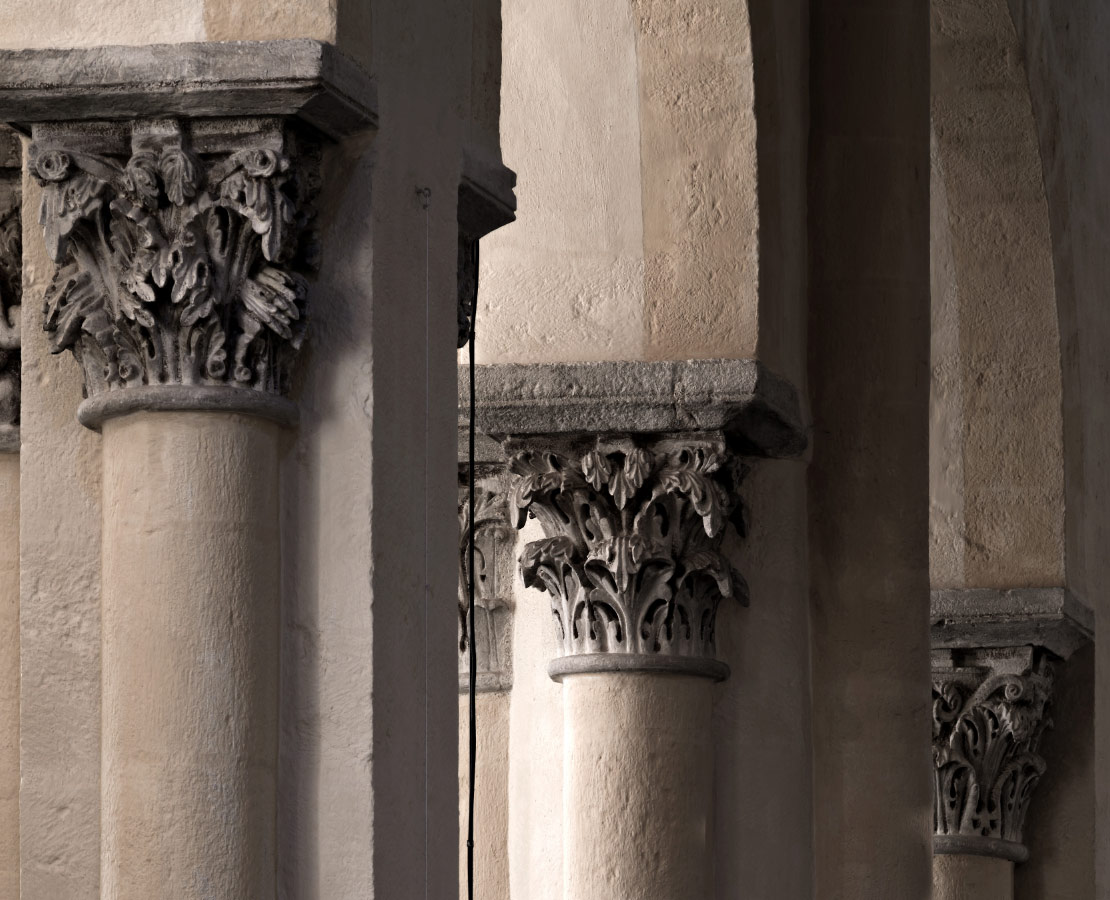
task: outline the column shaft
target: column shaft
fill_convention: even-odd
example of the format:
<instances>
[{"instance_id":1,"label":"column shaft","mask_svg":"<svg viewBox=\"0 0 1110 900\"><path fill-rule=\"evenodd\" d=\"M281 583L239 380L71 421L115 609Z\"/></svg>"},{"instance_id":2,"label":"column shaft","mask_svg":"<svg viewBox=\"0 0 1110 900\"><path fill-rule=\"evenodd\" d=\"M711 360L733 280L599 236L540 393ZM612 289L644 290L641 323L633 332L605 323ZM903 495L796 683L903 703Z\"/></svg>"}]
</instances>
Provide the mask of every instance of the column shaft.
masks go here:
<instances>
[{"instance_id":1,"label":"column shaft","mask_svg":"<svg viewBox=\"0 0 1110 900\"><path fill-rule=\"evenodd\" d=\"M475 841L475 897L479 900L510 900L508 847L509 827L509 717L511 694L507 691L480 693L477 698L478 738L475 782L476 798ZM466 854L467 802L469 782L469 757L465 743L469 710L468 695L462 694L459 699L460 735L459 771L460 851L460 898L466 898L467 877Z\"/></svg>"},{"instance_id":2,"label":"column shaft","mask_svg":"<svg viewBox=\"0 0 1110 900\"><path fill-rule=\"evenodd\" d=\"M933 900L1013 900L1013 881L1014 863L1007 860L985 856L961 854L940 854L933 857Z\"/></svg>"},{"instance_id":3,"label":"column shaft","mask_svg":"<svg viewBox=\"0 0 1110 900\"><path fill-rule=\"evenodd\" d=\"M709 833L712 805L711 681L687 675L616 672L572 675L564 677L564 879L566 900L708 900L712 887Z\"/></svg>"},{"instance_id":4,"label":"column shaft","mask_svg":"<svg viewBox=\"0 0 1110 900\"><path fill-rule=\"evenodd\" d=\"M0 452L0 896L16 898L19 894L19 713L20 672L19 649L19 501L20 475L18 454Z\"/></svg>"},{"instance_id":5,"label":"column shaft","mask_svg":"<svg viewBox=\"0 0 1110 900\"><path fill-rule=\"evenodd\" d=\"M212 412L144 413L105 421L103 503L102 895L116 900L274 898L275 785L280 581L277 482L279 426L259 418Z\"/></svg>"}]
</instances>

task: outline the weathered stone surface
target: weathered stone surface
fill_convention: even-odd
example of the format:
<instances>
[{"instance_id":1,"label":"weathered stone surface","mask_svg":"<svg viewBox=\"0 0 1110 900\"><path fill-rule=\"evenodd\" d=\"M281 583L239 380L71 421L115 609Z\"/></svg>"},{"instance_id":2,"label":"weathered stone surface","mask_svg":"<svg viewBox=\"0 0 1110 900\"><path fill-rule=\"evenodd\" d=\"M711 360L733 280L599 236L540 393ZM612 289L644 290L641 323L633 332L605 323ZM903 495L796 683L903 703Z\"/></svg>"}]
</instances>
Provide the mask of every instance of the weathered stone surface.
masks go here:
<instances>
[{"instance_id":1,"label":"weathered stone surface","mask_svg":"<svg viewBox=\"0 0 1110 900\"><path fill-rule=\"evenodd\" d=\"M1045 653L1031 647L1001 649L933 651L934 853L978 853L1022 862L1028 855L1022 843L1022 830L1033 792L1046 767L1038 752L1041 736L1050 723L1045 713L1052 694L1052 666Z\"/></svg>"},{"instance_id":2,"label":"weathered stone surface","mask_svg":"<svg viewBox=\"0 0 1110 900\"><path fill-rule=\"evenodd\" d=\"M191 118L253 115L294 116L336 139L377 126L376 97L373 82L360 67L329 44L304 38L292 40L191 43L161 45L0 51L0 119L27 131L30 123L91 119L110 120L186 116Z\"/></svg>"},{"instance_id":3,"label":"weathered stone surface","mask_svg":"<svg viewBox=\"0 0 1110 900\"><path fill-rule=\"evenodd\" d=\"M795 388L752 359L667 362L621 362L479 365L476 375L477 421L479 432L495 437L547 434L650 434L698 431L722 431L736 452L752 456L791 457L802 453L808 443ZM459 369L459 428L465 428L468 398L467 367Z\"/></svg>"},{"instance_id":4,"label":"weathered stone surface","mask_svg":"<svg viewBox=\"0 0 1110 900\"><path fill-rule=\"evenodd\" d=\"M1094 638L1094 614L1066 589L1059 588L989 589L945 589L931 591L931 639L933 649L977 648L1000 648L1026 645L1042 647L1064 660Z\"/></svg>"}]
</instances>

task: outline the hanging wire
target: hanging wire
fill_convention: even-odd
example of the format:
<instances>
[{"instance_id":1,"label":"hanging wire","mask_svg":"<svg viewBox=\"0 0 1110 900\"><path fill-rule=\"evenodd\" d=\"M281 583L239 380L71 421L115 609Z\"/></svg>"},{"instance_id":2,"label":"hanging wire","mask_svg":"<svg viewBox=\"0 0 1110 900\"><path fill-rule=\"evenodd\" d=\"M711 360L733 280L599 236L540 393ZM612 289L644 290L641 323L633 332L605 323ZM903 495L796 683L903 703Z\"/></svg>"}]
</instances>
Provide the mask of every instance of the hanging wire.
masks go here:
<instances>
[{"instance_id":1,"label":"hanging wire","mask_svg":"<svg viewBox=\"0 0 1110 900\"><path fill-rule=\"evenodd\" d=\"M468 501L469 525L468 548L468 616L469 684L469 781L467 859L467 900L474 900L474 842L475 786L477 748L476 735L477 716L476 709L477 658L475 636L475 456L476 430L475 367L475 328L477 309L476 291L469 317L468 342L469 370L469 392ZM472 252L476 279L478 259L478 242L474 240Z\"/></svg>"},{"instance_id":2,"label":"hanging wire","mask_svg":"<svg viewBox=\"0 0 1110 900\"><path fill-rule=\"evenodd\" d=\"M429 213L431 190L425 186L416 190L424 211L425 224L425 433L423 487L424 485L424 554L425 674L425 816L424 820L425 842L425 900L429 898L430 871L429 848L429 805L428 774L430 717L429 712L429 654L428 629L430 606L430 584L428 570L429 517L428 512L428 462L430 414L430 289L429 284L430 262L430 236Z\"/></svg>"}]
</instances>

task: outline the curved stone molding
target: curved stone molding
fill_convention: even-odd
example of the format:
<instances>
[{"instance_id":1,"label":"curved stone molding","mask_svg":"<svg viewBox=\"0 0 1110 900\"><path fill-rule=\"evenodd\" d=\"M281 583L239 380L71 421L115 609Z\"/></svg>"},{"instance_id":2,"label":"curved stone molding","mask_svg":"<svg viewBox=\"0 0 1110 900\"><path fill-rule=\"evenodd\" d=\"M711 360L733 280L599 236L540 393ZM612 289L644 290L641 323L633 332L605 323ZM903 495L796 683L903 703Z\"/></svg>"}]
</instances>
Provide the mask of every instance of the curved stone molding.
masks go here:
<instances>
[{"instance_id":1,"label":"curved stone molding","mask_svg":"<svg viewBox=\"0 0 1110 900\"><path fill-rule=\"evenodd\" d=\"M511 636L512 592L515 535L508 517L507 494L503 476L497 468L481 465L476 472L475 514L475 643L477 658L477 692L490 692L510 689L512 682ZM460 466L459 514L458 649L460 692L469 690L469 649L467 619L469 605L468 582L469 560L469 495L465 467Z\"/></svg>"},{"instance_id":2,"label":"curved stone molding","mask_svg":"<svg viewBox=\"0 0 1110 900\"><path fill-rule=\"evenodd\" d=\"M719 662L707 673L704 661L714 659L716 614L722 599L747 600L747 584L720 552L726 523L739 508L736 489L743 472L732 460L720 435L693 436L655 440L611 439L553 450L534 446L518 449L509 462L515 477L509 504L520 528L528 514L537 517L547 537L527 544L520 561L525 584L549 592L563 657L612 656L606 668L644 669L645 658L671 660L670 669L721 678L728 672ZM579 670L557 661L553 676Z\"/></svg>"},{"instance_id":3,"label":"curved stone molding","mask_svg":"<svg viewBox=\"0 0 1110 900\"><path fill-rule=\"evenodd\" d=\"M243 414L268 419L284 426L293 426L297 419L297 410L294 404L285 398L262 392L218 385L141 385L122 391L110 391L84 400L78 407L78 422L92 430L100 430L104 422L111 418L141 411L163 412L180 411L212 411Z\"/></svg>"},{"instance_id":4,"label":"curved stone molding","mask_svg":"<svg viewBox=\"0 0 1110 900\"><path fill-rule=\"evenodd\" d=\"M21 147L15 135L0 129L0 452L19 451L18 431L20 418L21 353L20 318L22 291L22 229L21 206Z\"/></svg>"},{"instance_id":5,"label":"curved stone molding","mask_svg":"<svg viewBox=\"0 0 1110 900\"><path fill-rule=\"evenodd\" d=\"M1050 663L1042 652L1027 647L1008 650L940 651L933 654L934 851L940 853L975 853L1020 861L1028 855L1022 843L1022 830L1033 792L1046 766L1037 751L1043 731L1051 724L1045 713L1051 698L1052 682Z\"/></svg>"},{"instance_id":6,"label":"curved stone molding","mask_svg":"<svg viewBox=\"0 0 1110 900\"><path fill-rule=\"evenodd\" d=\"M145 120L119 130L69 126L37 134L29 152L32 175L44 186L40 216L49 255L59 265L45 298L45 329L50 333L53 353L71 350L83 367L87 397L145 385L230 385L277 396L286 390L292 360L304 336L307 286L302 273L309 252L302 240L315 180L315 154L302 152L303 141L276 120L246 120L233 129L171 120Z\"/></svg>"}]
</instances>

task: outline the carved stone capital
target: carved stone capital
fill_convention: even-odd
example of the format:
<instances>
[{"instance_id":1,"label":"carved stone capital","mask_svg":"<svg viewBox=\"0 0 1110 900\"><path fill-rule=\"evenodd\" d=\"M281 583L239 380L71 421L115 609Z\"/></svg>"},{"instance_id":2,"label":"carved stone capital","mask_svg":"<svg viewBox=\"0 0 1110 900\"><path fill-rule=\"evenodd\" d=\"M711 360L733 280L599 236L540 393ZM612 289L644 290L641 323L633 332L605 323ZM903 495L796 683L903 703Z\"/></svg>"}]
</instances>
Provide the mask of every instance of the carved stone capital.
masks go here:
<instances>
[{"instance_id":1,"label":"carved stone capital","mask_svg":"<svg viewBox=\"0 0 1110 900\"><path fill-rule=\"evenodd\" d=\"M515 533L508 517L506 479L500 466L479 465L476 470L475 514L475 644L477 659L477 692L507 691L512 685L511 631ZM458 618L460 691L468 691L470 675L467 618L469 604L468 583L469 561L469 494L466 468L460 465L459 512L460 536L459 549Z\"/></svg>"},{"instance_id":2,"label":"carved stone capital","mask_svg":"<svg viewBox=\"0 0 1110 900\"><path fill-rule=\"evenodd\" d=\"M18 432L20 417L20 372L21 358L20 319L22 287L21 148L15 134L0 128L0 452L18 450Z\"/></svg>"},{"instance_id":3,"label":"carved stone capital","mask_svg":"<svg viewBox=\"0 0 1110 900\"><path fill-rule=\"evenodd\" d=\"M510 506L519 528L529 514L539 520L546 538L527 544L520 560L525 584L549 592L562 655L548 669L556 679L573 672L631 669L677 670L718 679L727 678L728 666L714 658L717 608L723 599L747 600L747 585L720 550L729 517L741 524L737 487L744 471L728 452L721 433L658 439L627 437L553 445L530 441L516 447L509 464L514 477Z\"/></svg>"},{"instance_id":4,"label":"carved stone capital","mask_svg":"<svg viewBox=\"0 0 1110 900\"><path fill-rule=\"evenodd\" d=\"M44 193L39 214L48 251L58 268L45 297L45 324L55 352L72 351L83 368L86 398L78 416L94 429L106 418L140 409L212 409L251 413L288 422L294 409L284 398L292 363L306 331L307 273L314 265L312 201L318 189L319 143L375 127L374 84L358 65L325 42L296 40L0 52L0 119L32 135L28 167Z\"/></svg>"},{"instance_id":5,"label":"carved stone capital","mask_svg":"<svg viewBox=\"0 0 1110 900\"><path fill-rule=\"evenodd\" d=\"M1051 723L1046 714L1052 691L1051 664L1046 654L1029 646L1009 649L933 651L934 853L969 853L1022 861L1029 855L1022 842L1022 831L1032 794L1046 766L1037 751L1042 734Z\"/></svg>"},{"instance_id":6,"label":"carved stone capital","mask_svg":"<svg viewBox=\"0 0 1110 900\"><path fill-rule=\"evenodd\" d=\"M317 178L314 144L276 118L234 121L140 120L121 126L73 125L37 128L30 150L30 170L43 189L40 218L48 251L58 267L45 297L45 324L54 352L71 350L82 366L87 396L94 404L112 392L151 386L228 387L279 397L287 387L292 360L305 334L307 284L303 274L313 255L305 233Z\"/></svg>"}]
</instances>

